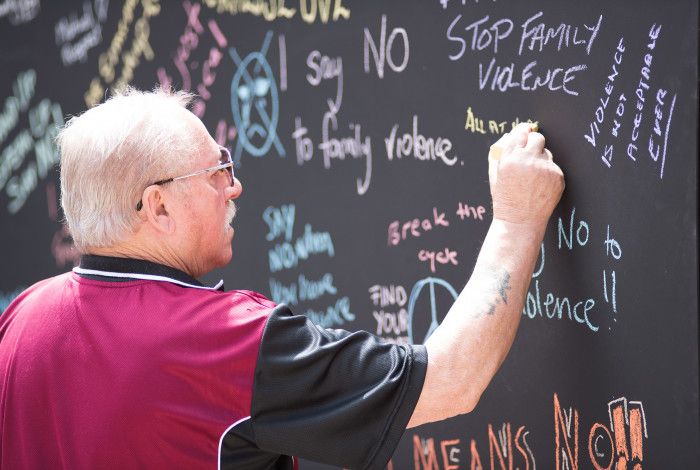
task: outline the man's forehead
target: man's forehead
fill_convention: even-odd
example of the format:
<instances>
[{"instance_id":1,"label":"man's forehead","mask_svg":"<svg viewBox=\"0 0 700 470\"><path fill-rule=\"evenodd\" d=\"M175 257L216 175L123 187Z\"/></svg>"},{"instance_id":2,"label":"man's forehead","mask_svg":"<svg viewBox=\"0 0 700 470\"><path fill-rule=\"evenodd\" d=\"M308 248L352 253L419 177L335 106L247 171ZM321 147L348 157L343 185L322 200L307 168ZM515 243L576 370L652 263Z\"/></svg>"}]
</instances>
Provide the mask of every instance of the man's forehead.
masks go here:
<instances>
[{"instance_id":1,"label":"man's forehead","mask_svg":"<svg viewBox=\"0 0 700 470\"><path fill-rule=\"evenodd\" d=\"M209 167L214 166L219 164L221 160L221 153L217 144L210 137L210 141L205 142L198 146L197 153L195 160L199 162L199 166L206 165L204 166Z\"/></svg>"},{"instance_id":2,"label":"man's forehead","mask_svg":"<svg viewBox=\"0 0 700 470\"><path fill-rule=\"evenodd\" d=\"M187 116L185 118L188 122L188 127L191 133L190 136L194 138L196 147L196 155L194 160L199 163L204 163L210 166L216 165L220 159L220 153L218 145L199 118L188 110L183 109Z\"/></svg>"}]
</instances>

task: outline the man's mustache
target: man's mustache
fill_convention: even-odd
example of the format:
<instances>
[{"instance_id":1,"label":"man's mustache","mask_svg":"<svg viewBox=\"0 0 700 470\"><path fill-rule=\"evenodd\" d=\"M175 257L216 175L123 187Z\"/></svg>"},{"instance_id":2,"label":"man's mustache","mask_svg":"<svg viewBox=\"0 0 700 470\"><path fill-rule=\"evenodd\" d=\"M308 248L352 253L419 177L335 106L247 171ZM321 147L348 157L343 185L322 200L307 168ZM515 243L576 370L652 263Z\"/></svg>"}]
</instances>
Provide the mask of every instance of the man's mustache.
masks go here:
<instances>
[{"instance_id":1,"label":"man's mustache","mask_svg":"<svg viewBox=\"0 0 700 470\"><path fill-rule=\"evenodd\" d=\"M237 212L237 208L234 202L230 200L227 204L226 221L225 225L227 226L231 225L235 217Z\"/></svg>"}]
</instances>

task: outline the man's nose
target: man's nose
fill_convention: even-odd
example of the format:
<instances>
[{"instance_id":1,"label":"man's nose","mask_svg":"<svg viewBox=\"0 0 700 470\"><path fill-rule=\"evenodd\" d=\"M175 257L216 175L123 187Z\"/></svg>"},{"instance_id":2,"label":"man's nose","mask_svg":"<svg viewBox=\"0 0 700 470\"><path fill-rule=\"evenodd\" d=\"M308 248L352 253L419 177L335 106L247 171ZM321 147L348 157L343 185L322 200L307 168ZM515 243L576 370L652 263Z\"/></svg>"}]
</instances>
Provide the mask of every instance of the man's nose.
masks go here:
<instances>
[{"instance_id":1,"label":"man's nose","mask_svg":"<svg viewBox=\"0 0 700 470\"><path fill-rule=\"evenodd\" d=\"M239 197L243 191L242 183L238 179L234 177L234 181L232 186L228 186L225 190L225 194L226 200L233 200Z\"/></svg>"}]
</instances>

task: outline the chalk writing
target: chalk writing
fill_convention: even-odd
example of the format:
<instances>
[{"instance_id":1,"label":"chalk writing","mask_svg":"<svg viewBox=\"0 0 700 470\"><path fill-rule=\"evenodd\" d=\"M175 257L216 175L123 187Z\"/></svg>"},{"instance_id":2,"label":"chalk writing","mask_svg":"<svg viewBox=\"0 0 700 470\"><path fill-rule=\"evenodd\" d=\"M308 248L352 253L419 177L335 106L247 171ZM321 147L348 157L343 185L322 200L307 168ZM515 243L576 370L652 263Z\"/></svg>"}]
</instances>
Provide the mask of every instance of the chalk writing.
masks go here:
<instances>
[{"instance_id":1,"label":"chalk writing","mask_svg":"<svg viewBox=\"0 0 700 470\"><path fill-rule=\"evenodd\" d=\"M306 316L314 323L327 328L336 325L342 325L349 321L353 321L356 317L354 313L351 312L350 302L349 298L345 296L338 299L334 304L329 305L324 309L321 310L308 308L301 313Z\"/></svg>"},{"instance_id":2,"label":"chalk writing","mask_svg":"<svg viewBox=\"0 0 700 470\"><path fill-rule=\"evenodd\" d=\"M279 2L275 1L253 0L205 0L204 4L210 8L216 8L218 13L226 12L232 15L243 13L261 17L268 21L273 21L279 18L290 19L296 14L296 9L290 9L285 6L285 0Z\"/></svg>"},{"instance_id":3,"label":"chalk writing","mask_svg":"<svg viewBox=\"0 0 700 470\"><path fill-rule=\"evenodd\" d=\"M373 306L384 307L395 305L402 306L406 304L407 300L406 292L404 287L400 285L396 285L392 284L387 286L383 285L375 284L368 289Z\"/></svg>"},{"instance_id":4,"label":"chalk writing","mask_svg":"<svg viewBox=\"0 0 700 470\"><path fill-rule=\"evenodd\" d=\"M292 137L295 141L295 147L298 165L302 165L312 159L313 155L314 146L311 138L307 136L308 130L307 128L302 126L301 118L297 116L295 119L295 128L292 134Z\"/></svg>"},{"instance_id":5,"label":"chalk writing","mask_svg":"<svg viewBox=\"0 0 700 470\"><path fill-rule=\"evenodd\" d=\"M300 116L295 117L293 130L291 136L294 140L297 165L303 166L313 160L316 148L321 152L323 168L329 170L340 161L350 160L364 163L364 176L356 178L356 191L358 195L366 194L371 184L373 163L372 137L364 133L362 123L348 122L346 127L339 118L343 100L344 73L343 60L340 56L331 57L313 49L307 54L306 64L309 72L305 74L306 82L315 87L321 86L322 82L335 80L335 92L325 100L327 108L321 120L320 141L315 143L308 129L304 124ZM382 38L377 58L379 74L383 77L383 64L386 59L384 55L386 28L386 18L384 18ZM365 46L369 48L367 36L375 49L370 33L366 31ZM390 66L396 65L389 59ZM428 141L421 136L426 145ZM402 31L393 31L398 34Z\"/></svg>"},{"instance_id":6,"label":"chalk writing","mask_svg":"<svg viewBox=\"0 0 700 470\"><path fill-rule=\"evenodd\" d=\"M155 57L154 53L149 42L150 34L150 19L160 13L160 5L158 0L140 0L142 9L141 16L134 21L138 0L126 0L122 9L122 15L118 23L117 30L107 50L99 56L98 63L99 76L93 78L87 91L84 96L86 104L91 107L99 103L103 99L105 88L121 89L130 83L142 57L150 61ZM133 22L133 37L130 49L123 51L127 37L131 30ZM118 77L116 71L121 65L121 71Z\"/></svg>"},{"instance_id":7,"label":"chalk writing","mask_svg":"<svg viewBox=\"0 0 700 470\"><path fill-rule=\"evenodd\" d=\"M397 246L402 240L406 240L408 236L415 237L420 237L422 233L430 231L437 227L448 227L449 223L444 212L440 212L434 207L433 209L432 218L422 218L424 219L415 218L402 224L397 220L390 223L388 227L388 246Z\"/></svg>"},{"instance_id":8,"label":"chalk writing","mask_svg":"<svg viewBox=\"0 0 700 470\"><path fill-rule=\"evenodd\" d=\"M342 4L342 0L298 0L299 8L289 8L285 6L285 0L204 0L204 4L220 13L227 13L232 15L245 14L261 17L267 21L274 21L280 19L293 19L299 10L302 19L305 23L312 24L319 20L323 25L331 21L335 22L341 19L348 20L352 12Z\"/></svg>"},{"instance_id":9,"label":"chalk writing","mask_svg":"<svg viewBox=\"0 0 700 470\"><path fill-rule=\"evenodd\" d=\"M427 469L431 470L439 468L437 453L436 454L435 447L434 438L428 438L424 439L415 433L413 439L413 452L414 464L416 469Z\"/></svg>"},{"instance_id":10,"label":"chalk writing","mask_svg":"<svg viewBox=\"0 0 700 470\"><path fill-rule=\"evenodd\" d=\"M560 297L551 292L546 292L546 296L542 296L540 286L540 279L535 279L533 288L528 291L523 309L523 315L531 319L538 317L542 319L556 319L560 320L565 319L584 325L593 332L599 331L599 325L593 323L592 316L592 311L596 304L594 298L585 298L578 300L571 300L567 296Z\"/></svg>"},{"instance_id":11,"label":"chalk writing","mask_svg":"<svg viewBox=\"0 0 700 470\"><path fill-rule=\"evenodd\" d=\"M231 80L231 106L234 123L237 129L238 137L234 154L234 161L240 163L242 150L244 150L253 157L261 157L265 155L273 144L281 158L287 155L277 135L277 127L279 119L279 99L277 87L272 70L266 58L267 53L272 37L272 32L268 31L259 50L248 54L244 59L240 58L236 48L230 48L229 52L238 69ZM258 119L253 119L252 111L256 112ZM248 70L251 65L253 70Z\"/></svg>"},{"instance_id":12,"label":"chalk writing","mask_svg":"<svg viewBox=\"0 0 700 470\"><path fill-rule=\"evenodd\" d=\"M523 66L512 62L506 65L497 63L495 56L499 53L499 44L511 37L516 25L511 18L502 18L492 22L489 14L469 24L469 20L463 21L463 14L458 14L447 28L446 36L451 45L458 47L455 52L448 54L449 59L453 61L460 60L468 50L473 53L486 50L494 55L486 67L482 61L478 65L480 90L489 89L493 91L506 92L511 89L518 89L524 91L534 91L545 88L550 91L557 91L576 96L579 92L568 82L573 82L578 73L587 69L587 64L577 64L566 67L539 67L536 59ZM540 53L547 48L560 50L580 46L588 56L602 24L603 16L599 16L593 25L583 24L583 28L569 24L561 23L553 28L538 20L544 15L540 10L522 23L518 52L519 57L526 51Z\"/></svg>"},{"instance_id":13,"label":"chalk writing","mask_svg":"<svg viewBox=\"0 0 700 470\"><path fill-rule=\"evenodd\" d=\"M265 209L262 216L269 229L268 233L266 235L266 240L271 242L283 234L286 241L291 241L294 226L296 206L293 204L279 206L279 208L271 206Z\"/></svg>"},{"instance_id":14,"label":"chalk writing","mask_svg":"<svg viewBox=\"0 0 700 470\"><path fill-rule=\"evenodd\" d=\"M627 155L631 160L636 161L637 146L636 143L639 137L639 130L642 120L642 112L645 106L646 92L650 88L651 70L653 59L652 53L656 46L656 43L661 31L662 25L653 24L650 29L648 35L647 51L644 55L643 62L640 73L641 76L637 87L635 91L636 100L636 111L633 123L630 142L627 147Z\"/></svg>"},{"instance_id":15,"label":"chalk writing","mask_svg":"<svg viewBox=\"0 0 700 470\"><path fill-rule=\"evenodd\" d=\"M387 63L392 71L399 73L406 69L410 56L408 35L406 29L401 27L393 28L387 41L386 37L387 19L386 15L382 15L381 21L380 38L379 46L378 48L368 28L364 28L364 72L370 74L371 67L369 51L371 50L377 75L381 80L384 76L384 67ZM403 42L403 55L399 64L394 60L393 52L394 41L399 35Z\"/></svg>"},{"instance_id":16,"label":"chalk writing","mask_svg":"<svg viewBox=\"0 0 700 470\"><path fill-rule=\"evenodd\" d=\"M433 206L432 213L427 217L416 217L405 221L393 220L387 226L387 245L393 247L408 239L420 238L436 229L443 231L451 227L448 213ZM416 253L417 258L420 263L425 263L431 273L435 273L440 266L459 266L458 251L446 246L437 248L419 248ZM486 210L482 205L472 205L459 200L455 212L460 221L473 220L483 221Z\"/></svg>"},{"instance_id":17,"label":"chalk writing","mask_svg":"<svg viewBox=\"0 0 700 470\"><path fill-rule=\"evenodd\" d=\"M570 214L567 237L567 229L561 217L559 217L557 225L558 241L558 248L562 250L562 240L564 243L565 247L571 250L573 249L575 240L577 246L585 246L588 242L590 231L588 223L584 220L579 220L578 224L574 224L576 208L573 207ZM576 235L574 239L574 226L576 226Z\"/></svg>"},{"instance_id":18,"label":"chalk writing","mask_svg":"<svg viewBox=\"0 0 700 470\"><path fill-rule=\"evenodd\" d=\"M508 126L509 121L499 121L492 119L481 118L473 112L472 108L470 105L467 109L465 124L465 130L474 133L486 134L487 132L491 134L503 134L513 129L522 121L517 117L515 119L510 121L510 126ZM539 125L538 121L535 121L529 118L525 122L533 123ZM487 127L484 123L487 122Z\"/></svg>"},{"instance_id":19,"label":"chalk writing","mask_svg":"<svg viewBox=\"0 0 700 470\"><path fill-rule=\"evenodd\" d=\"M610 136L615 139L620 138L622 127L622 119L631 104L634 110L631 126L630 139L626 147L626 153L631 161L637 162L639 155L640 135L642 131L643 115L646 106L653 106L653 123L649 123L651 130L646 148L653 163L658 166L659 178L663 179L666 161L669 133L677 95L662 87L652 91L652 74L654 59L654 52L661 35L662 25L653 24L647 34L647 43L643 53L639 79L632 94L623 92L613 94L617 83L621 80L620 69L627 47L623 37L620 38L613 52L613 61L603 86L603 93L594 111L594 117L588 124L589 130L584 133L584 140L594 148L599 148L599 142L603 136L603 126L608 108L613 115L610 127ZM608 168L612 168L615 154L615 143L602 138L601 162Z\"/></svg>"},{"instance_id":20,"label":"chalk writing","mask_svg":"<svg viewBox=\"0 0 700 470\"><path fill-rule=\"evenodd\" d=\"M371 136L362 136L362 128L360 124L351 123L347 126L351 132L351 136L337 137L330 137L330 130L337 131L338 125L335 112L332 109L324 114L322 125L322 139L317 147L322 151L324 168L330 169L333 160L343 160L348 157L365 161L365 174L363 179L357 178L357 193L361 195L365 194L369 187L371 181L372 167L372 155Z\"/></svg>"},{"instance_id":21,"label":"chalk writing","mask_svg":"<svg viewBox=\"0 0 700 470\"><path fill-rule=\"evenodd\" d=\"M610 281L608 281L608 274L606 269L603 269L603 288L604 300L612 305L613 313L617 313L617 297L616 276L616 272L613 268L610 273ZM611 261L616 262L622 258L622 249L620 243L610 236L610 225L608 225L606 231L606 237L604 241L606 256L608 259L612 258Z\"/></svg>"},{"instance_id":22,"label":"chalk writing","mask_svg":"<svg viewBox=\"0 0 700 470\"><path fill-rule=\"evenodd\" d=\"M317 13L323 24L327 24L330 18L331 0L300 0L300 5L301 15L304 22L311 24L315 22L317 18ZM332 21L336 21L340 18L346 19L346 20L350 18L350 10L342 6L342 0L334 0L333 7Z\"/></svg>"},{"instance_id":23,"label":"chalk writing","mask_svg":"<svg viewBox=\"0 0 700 470\"><path fill-rule=\"evenodd\" d=\"M541 278L545 265L545 249L544 242L541 246L540 260L536 271L533 275L533 283L526 296L525 303L523 309L523 315L531 319L539 318L543 319L558 320L567 319L575 323L583 325L593 332L599 331L602 322L606 319L600 316L600 309L595 308L609 303L613 314L612 321L616 323L619 306L617 300L618 296L617 277L616 268L622 260L622 244L611 235L611 226L608 224L602 242L607 261L602 270L603 275L602 284L602 299L584 295L578 299L558 295L541 287ZM576 208L572 207L568 218L557 217L557 249L566 252L577 250L589 250L589 243L591 239L591 229L587 221L576 217ZM607 330L612 330L610 325Z\"/></svg>"},{"instance_id":24,"label":"chalk writing","mask_svg":"<svg viewBox=\"0 0 700 470\"><path fill-rule=\"evenodd\" d=\"M325 253L332 258L335 254L332 238L329 232L315 232L310 224L304 224L304 234L299 236L292 242L291 237L281 243L276 244L273 248L268 251L269 267L271 272L274 272L295 267L301 262L316 254ZM275 216L270 214L282 213L282 210L271 206L266 209L262 219L267 223L271 230L268 234L268 241L272 241L279 236L280 232L276 231L274 236L270 236L276 226ZM289 209L291 205L287 205L287 222L290 226L288 234L293 230L295 209Z\"/></svg>"},{"instance_id":25,"label":"chalk writing","mask_svg":"<svg viewBox=\"0 0 700 470\"><path fill-rule=\"evenodd\" d=\"M566 410L561 407L557 394L555 392L554 397L554 417L555 439L555 467L557 470L562 469L577 469L579 457L579 413L577 409L571 407Z\"/></svg>"},{"instance_id":26,"label":"chalk writing","mask_svg":"<svg viewBox=\"0 0 700 470\"><path fill-rule=\"evenodd\" d=\"M593 422L588 429L582 429L582 414L573 406L563 407L559 397L555 392L553 396L553 431L554 445L553 468L560 470L574 470L582 468L593 468L597 470L624 469L642 469L644 459L644 440L649 438L644 407L642 401L629 401L624 397L614 399L607 403L608 426L602 422ZM515 425L510 422L503 422L497 425L487 423L485 437L488 448L480 447L478 439L452 436L438 440L433 437L415 433L412 437L413 463L416 470L455 470L466 468L473 470L494 469L504 470L520 468L536 470L538 461L533 450L530 431L525 424ZM581 451L581 440L589 452ZM584 461L587 457L591 463Z\"/></svg>"},{"instance_id":27,"label":"chalk writing","mask_svg":"<svg viewBox=\"0 0 700 470\"><path fill-rule=\"evenodd\" d=\"M269 278L268 283L269 283L271 298L275 303L282 303L290 305L296 305L298 301L297 284L293 283L286 285L274 278Z\"/></svg>"},{"instance_id":28,"label":"chalk writing","mask_svg":"<svg viewBox=\"0 0 700 470\"><path fill-rule=\"evenodd\" d=\"M304 234L300 236L293 242L283 242L275 245L272 249L268 251L268 256L270 271L274 272L295 267L302 261L306 260L313 255L324 253L331 257L335 255L332 239L329 232L324 231L320 232L314 231L310 224L304 224Z\"/></svg>"},{"instance_id":29,"label":"chalk writing","mask_svg":"<svg viewBox=\"0 0 700 470\"><path fill-rule=\"evenodd\" d=\"M339 292L333 283L333 274L326 273L319 279L308 279L304 274L300 274L295 282L286 285L274 278L269 279L271 299L278 304L284 303L293 306L304 302L312 301L327 295L334 295ZM350 310L350 300L345 296L334 300L331 304L320 310L308 308L302 312L315 323L325 327L344 324L345 322L354 320L355 316Z\"/></svg>"},{"instance_id":30,"label":"chalk writing","mask_svg":"<svg viewBox=\"0 0 700 470\"><path fill-rule=\"evenodd\" d=\"M584 48L588 56L602 24L603 15L600 15L595 24L591 26L584 24L583 29L588 31L588 37L583 36L587 33L579 33L579 27L568 24L561 23L555 27L547 27L544 22L535 22L543 16L543 12L539 11L524 21L521 26L522 30L519 43L518 55L522 55L524 49L531 51L542 52L548 45L558 52L565 48L580 46ZM507 39L514 30L514 22L508 18L502 18L491 23L489 14L467 25L463 29L467 34L467 40L455 27L462 24L462 14L458 14L448 27L446 37L459 45L459 50L454 54L448 56L453 61L459 60L469 47L469 51L481 51L488 48L496 55L499 51L498 46L500 41Z\"/></svg>"},{"instance_id":31,"label":"chalk writing","mask_svg":"<svg viewBox=\"0 0 700 470\"><path fill-rule=\"evenodd\" d=\"M468 456L464 466L460 466L462 451L461 447L462 439L454 438L441 440L438 447L439 452L436 451L435 439L431 437L424 437L417 434L413 434L413 454L414 468L418 470L458 470L464 468L469 468L473 470L492 469L499 469L503 470L521 468L536 470L537 464L532 450L527 439L530 432L525 425L514 426L509 421L498 426L488 423L486 435L488 443L488 453L482 458L475 438L470 439ZM468 460L469 467L465 466Z\"/></svg>"},{"instance_id":32,"label":"chalk writing","mask_svg":"<svg viewBox=\"0 0 700 470\"><path fill-rule=\"evenodd\" d=\"M13 95L6 99L0 121L0 191L4 191L10 200L6 207L10 214L15 214L23 207L27 199L58 161L58 153L53 141L60 126L64 123L61 106L47 98L42 99L30 109L29 105L35 92L36 72L30 69L19 74L13 85ZM5 139L15 130L20 117L25 110L29 124L29 128L19 129L12 140L6 143ZM35 159L27 162L27 156L33 151Z\"/></svg>"},{"instance_id":33,"label":"chalk writing","mask_svg":"<svg viewBox=\"0 0 700 470\"><path fill-rule=\"evenodd\" d=\"M0 145L18 123L20 115L26 111L35 92L36 78L36 73L32 68L18 74L12 86L13 94L6 98L4 104L0 117Z\"/></svg>"},{"instance_id":34,"label":"chalk writing","mask_svg":"<svg viewBox=\"0 0 700 470\"><path fill-rule=\"evenodd\" d=\"M317 49L309 53L306 63L313 73L307 73L306 80L313 86L317 86L324 80L336 80L336 94L334 101L328 100L329 108L337 112L342 104L343 90L343 66L342 57L337 57L331 58L321 54Z\"/></svg>"},{"instance_id":35,"label":"chalk writing","mask_svg":"<svg viewBox=\"0 0 700 470\"><path fill-rule=\"evenodd\" d=\"M583 38L579 34L579 27L563 23L559 24L556 28L548 27L542 22L534 22L544 15L541 11L528 18L522 25L522 32L518 54L521 55L524 47L533 52L536 48L541 53L547 45L556 46L556 51L561 51L563 46L564 48L580 46L584 48L588 56L590 54L593 43L597 36L601 26L603 18L602 13L598 18L595 24L590 26L583 24L584 30L587 30L588 34L586 38L586 31L582 33Z\"/></svg>"},{"instance_id":36,"label":"chalk writing","mask_svg":"<svg viewBox=\"0 0 700 470\"><path fill-rule=\"evenodd\" d=\"M210 90L217 78L217 70L222 61L228 41L215 19L206 20L206 30L200 19L201 5L185 0L182 4L186 14L187 20L184 31L179 38L179 44L172 61L180 77L180 83L178 87L186 91L192 91L197 93L192 106L192 112L200 118L204 117L208 104L212 97ZM224 119L218 119L214 136L219 145L226 146L233 141L237 134L236 127L227 123ZM201 62L192 56L202 41L205 30L211 34L203 39L209 39L211 46ZM174 88L173 78L168 73L166 67L161 66L157 70L157 76L161 86L165 88Z\"/></svg>"},{"instance_id":37,"label":"chalk writing","mask_svg":"<svg viewBox=\"0 0 700 470\"><path fill-rule=\"evenodd\" d=\"M58 21L54 28L56 45L61 47L61 59L64 65L69 65L79 62L86 62L88 51L100 43L102 39L102 24L107 20L108 0L94 0L94 8L88 0L83 3L83 12L81 16L74 12Z\"/></svg>"},{"instance_id":38,"label":"chalk writing","mask_svg":"<svg viewBox=\"0 0 700 470\"><path fill-rule=\"evenodd\" d=\"M273 300L278 303L285 303L295 305L300 301L314 300L326 294L337 294L337 289L333 283L333 275L330 273L326 273L317 280L307 278L304 274L300 274L295 282L288 285L282 283L273 278L269 279L270 290Z\"/></svg>"},{"instance_id":39,"label":"chalk writing","mask_svg":"<svg viewBox=\"0 0 700 470\"><path fill-rule=\"evenodd\" d=\"M492 48L494 54L498 52L498 47L499 41L503 40L509 36L513 30L513 21L507 18L503 18L492 23L489 27L479 30L479 26L489 21L490 16L485 16L480 19L469 24L462 29L468 33L471 31L471 39L469 42L456 32L455 28L462 20L462 14L458 14L448 27L446 35L449 41L458 43L460 47L459 51L448 56L453 61L459 60L465 54L468 44L471 51L480 51L488 48Z\"/></svg>"},{"instance_id":40,"label":"chalk writing","mask_svg":"<svg viewBox=\"0 0 700 470\"><path fill-rule=\"evenodd\" d=\"M366 193L370 186L372 174L372 151L371 136L363 135L361 124L352 122L347 125L351 135L331 136L331 131L338 131L337 111L330 99L328 103L329 109L323 116L321 130L321 140L316 147L321 150L323 157L323 167L330 170L335 161L343 161L347 159L364 161L364 177L356 179L356 189L358 196ZM309 162L315 153L312 139L308 135L308 129L302 125L301 117L295 117L295 128L292 134L295 144L298 165L303 165Z\"/></svg>"},{"instance_id":41,"label":"chalk writing","mask_svg":"<svg viewBox=\"0 0 700 470\"><path fill-rule=\"evenodd\" d=\"M405 307L407 300L405 291L402 286L381 286L382 289L400 289L403 295L392 304L383 305L378 309L372 311L373 316L377 323L376 335L381 337L388 342L398 344L408 344L409 340L407 335L408 327L408 313ZM373 290L381 287L376 285L370 288L370 296L374 295ZM374 304L376 308L379 305Z\"/></svg>"},{"instance_id":42,"label":"chalk writing","mask_svg":"<svg viewBox=\"0 0 700 470\"><path fill-rule=\"evenodd\" d=\"M289 282L277 277L270 277L268 280L272 301L298 307L298 311L306 316L313 322L324 327L338 326L355 319L355 315L351 310L349 297L339 295L339 291L335 284L333 273L327 272L317 277L299 272L294 279ZM268 242L277 242L268 252L269 268L270 272L283 276L311 257L324 253L333 259L335 253L332 238L329 232L315 232L309 223L304 225L304 233L294 238L294 226L297 213L295 204L284 204L278 207L270 206L263 211L262 218L268 229L266 236ZM320 309L314 304L323 299L324 304Z\"/></svg>"},{"instance_id":43,"label":"chalk writing","mask_svg":"<svg viewBox=\"0 0 700 470\"><path fill-rule=\"evenodd\" d=\"M412 133L407 133L397 136L399 125L397 124L392 127L388 137L384 139L388 160L401 159L405 156L412 156L414 159L422 161L434 161L438 160L448 166L454 166L459 158L456 156L450 157L448 154L452 148L452 143L449 139L441 137L434 138L430 137L427 138L418 132L418 116L414 115L412 119Z\"/></svg>"},{"instance_id":44,"label":"chalk writing","mask_svg":"<svg viewBox=\"0 0 700 470\"><path fill-rule=\"evenodd\" d=\"M660 179L663 179L666 159L669 133L670 133L670 127L676 100L676 93L671 99L669 107L664 115L664 99L666 99L667 90L662 89L658 89L656 95L656 102L654 110L654 124L653 131L649 137L648 150L650 156L654 162L658 161L660 156L661 160L659 175ZM663 143L657 143L656 138L658 137Z\"/></svg>"},{"instance_id":45,"label":"chalk writing","mask_svg":"<svg viewBox=\"0 0 700 470\"><path fill-rule=\"evenodd\" d=\"M589 123L590 133L584 134L585 140L594 147L596 147L596 136L600 134L600 127L603 123L607 107L614 89L615 81L619 74L618 67L621 65L625 50L624 37L621 37L615 50L613 56L613 61L611 67L611 73L607 76L607 80L604 87L604 97L599 98L600 105L596 106L594 119ZM624 113L624 103L626 99L622 93L615 113L617 118L621 118ZM612 156L612 150L611 148L607 156L608 150L602 158L604 163L609 167ZM617 136L620 123L616 118L613 123L612 132L613 136Z\"/></svg>"},{"instance_id":46,"label":"chalk writing","mask_svg":"<svg viewBox=\"0 0 700 470\"><path fill-rule=\"evenodd\" d=\"M632 468L641 469L644 461L643 440L648 437L647 424L642 401L628 401L624 396L613 400L608 403L609 428L601 422L595 422L590 428L587 444L589 457L594 469L599 470L615 468L620 469ZM566 409L562 407L559 398L555 392L554 398L555 454L555 469L559 470L579 468L579 428L580 414L578 410L572 407Z\"/></svg>"},{"instance_id":47,"label":"chalk writing","mask_svg":"<svg viewBox=\"0 0 700 470\"><path fill-rule=\"evenodd\" d=\"M460 219L461 220L465 220L465 218L471 218L475 220L483 221L486 210L484 206L480 205L476 206L471 206L467 203L460 202L458 204L458 208L456 212Z\"/></svg>"},{"instance_id":48,"label":"chalk writing","mask_svg":"<svg viewBox=\"0 0 700 470\"><path fill-rule=\"evenodd\" d=\"M0 19L7 16L11 24L15 26L30 22L32 20L40 13L40 4L39 0L6 0L0 4Z\"/></svg>"},{"instance_id":49,"label":"chalk writing","mask_svg":"<svg viewBox=\"0 0 700 470\"><path fill-rule=\"evenodd\" d=\"M483 90L489 87L491 91L505 92L511 89L520 89L524 91L534 91L545 87L552 92L560 90L567 94L577 96L579 91L569 88L568 83L576 79L576 73L587 69L587 65L579 64L566 68L549 68L534 74L533 70L537 65L537 61L531 61L519 73L514 62L507 65L496 65L496 59L492 58L485 70L483 64L479 63L479 89Z\"/></svg>"},{"instance_id":50,"label":"chalk writing","mask_svg":"<svg viewBox=\"0 0 700 470\"><path fill-rule=\"evenodd\" d=\"M446 265L451 264L455 266L459 265L457 258L458 252L447 247L437 251L423 249L419 250L417 256L419 261L427 262L432 273L436 273L436 268L438 264Z\"/></svg>"}]
</instances>

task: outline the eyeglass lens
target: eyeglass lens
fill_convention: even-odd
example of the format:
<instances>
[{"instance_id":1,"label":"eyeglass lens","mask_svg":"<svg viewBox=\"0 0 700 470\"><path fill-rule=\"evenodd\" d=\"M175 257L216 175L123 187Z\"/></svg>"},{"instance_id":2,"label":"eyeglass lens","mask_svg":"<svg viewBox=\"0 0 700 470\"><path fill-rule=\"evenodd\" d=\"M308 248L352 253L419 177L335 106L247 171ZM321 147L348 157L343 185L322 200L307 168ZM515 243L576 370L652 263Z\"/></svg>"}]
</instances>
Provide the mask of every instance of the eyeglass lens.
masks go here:
<instances>
[{"instance_id":1,"label":"eyeglass lens","mask_svg":"<svg viewBox=\"0 0 700 470\"><path fill-rule=\"evenodd\" d=\"M223 147L220 150L220 164L225 164L230 163L230 166L225 169L229 172L230 184L233 185L234 183L234 171L232 159L231 155L229 150Z\"/></svg>"}]
</instances>

